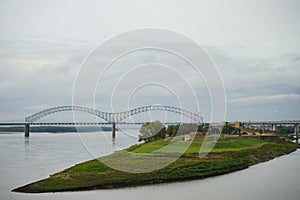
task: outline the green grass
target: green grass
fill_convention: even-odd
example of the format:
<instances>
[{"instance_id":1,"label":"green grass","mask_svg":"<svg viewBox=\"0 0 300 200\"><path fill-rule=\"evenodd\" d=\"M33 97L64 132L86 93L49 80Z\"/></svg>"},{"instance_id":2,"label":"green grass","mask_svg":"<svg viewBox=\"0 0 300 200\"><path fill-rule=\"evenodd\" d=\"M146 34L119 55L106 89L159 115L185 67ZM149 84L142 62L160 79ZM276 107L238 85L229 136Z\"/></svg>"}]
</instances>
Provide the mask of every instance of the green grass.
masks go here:
<instances>
[{"instance_id":1,"label":"green grass","mask_svg":"<svg viewBox=\"0 0 300 200\"><path fill-rule=\"evenodd\" d=\"M231 151L238 151L247 149L252 148L258 148L268 143L264 141L252 138L238 137L234 137L232 138L219 138L218 142L217 142L212 151L214 153L226 152Z\"/></svg>"},{"instance_id":2,"label":"green grass","mask_svg":"<svg viewBox=\"0 0 300 200\"><path fill-rule=\"evenodd\" d=\"M252 138L240 137L236 137L224 138L220 137L212 150L212 153L217 153L231 151L237 151L250 148L257 148L267 143L264 141ZM149 153L162 150L162 148L170 143L171 139L167 139L169 140L162 140L150 142L142 145L135 145L127 150L136 153ZM185 152L188 153L194 154L195 153L199 153L200 148L203 142L203 138L196 138ZM163 151L165 152L182 152L180 151L183 147L187 146L187 143L181 141L177 141L177 142L172 143L172 147L171 147L166 150Z\"/></svg>"},{"instance_id":3,"label":"green grass","mask_svg":"<svg viewBox=\"0 0 300 200\"><path fill-rule=\"evenodd\" d=\"M189 180L202 178L219 175L246 168L251 165L271 159L275 157L289 153L296 150L297 146L294 144L286 142L268 142L252 138L244 137L233 137L229 138L220 138L211 153L200 160L197 155L204 138L198 138L193 141L187 152L174 162L164 168L147 173L129 173L115 170L107 166L98 160L93 160L83 163L75 165L75 166L53 175L46 179L16 189L13 191L22 192L50 192L67 191L86 190L104 188L115 188L166 182ZM151 153L148 155L157 155L152 152L159 151L171 141L170 139L165 141L163 140L150 142L145 144L132 146L126 150L137 153ZM163 159L162 155L168 156L172 153L180 151L184 142L173 142L171 147L156 159ZM130 161L121 159L116 161L118 165L127 165ZM120 151L106 157L107 158L122 156ZM132 154L133 158L138 155Z\"/></svg>"}]
</instances>

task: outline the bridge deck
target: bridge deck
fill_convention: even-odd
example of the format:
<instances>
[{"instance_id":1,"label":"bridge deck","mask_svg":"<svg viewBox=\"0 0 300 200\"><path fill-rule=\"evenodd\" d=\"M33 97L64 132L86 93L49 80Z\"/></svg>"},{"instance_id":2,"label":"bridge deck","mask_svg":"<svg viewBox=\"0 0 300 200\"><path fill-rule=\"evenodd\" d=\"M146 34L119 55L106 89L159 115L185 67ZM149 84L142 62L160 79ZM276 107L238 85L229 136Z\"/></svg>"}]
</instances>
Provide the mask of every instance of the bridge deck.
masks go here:
<instances>
[{"instance_id":1,"label":"bridge deck","mask_svg":"<svg viewBox=\"0 0 300 200\"><path fill-rule=\"evenodd\" d=\"M283 120L279 121L249 121L245 122L247 121L243 121L240 123L245 124L255 125L266 124L270 124L271 126L271 124L275 125L274 124L278 125L282 124L283 125L287 125L300 124L300 120Z\"/></svg>"},{"instance_id":2,"label":"bridge deck","mask_svg":"<svg viewBox=\"0 0 300 200\"><path fill-rule=\"evenodd\" d=\"M28 124L31 126L47 126L47 125L51 126L56 125L60 126L64 125L69 126L74 126L79 125L81 126L86 125L90 126L93 125L97 126L98 125L110 125L114 123L120 125L141 125L145 123L146 122L116 122L101 122L97 123L83 122L79 123L67 122L56 122L46 123L42 122L26 123L12 122L10 123L0 123L0 126L24 126ZM166 124L178 124L181 122L166 122L168 123L163 123Z\"/></svg>"}]
</instances>

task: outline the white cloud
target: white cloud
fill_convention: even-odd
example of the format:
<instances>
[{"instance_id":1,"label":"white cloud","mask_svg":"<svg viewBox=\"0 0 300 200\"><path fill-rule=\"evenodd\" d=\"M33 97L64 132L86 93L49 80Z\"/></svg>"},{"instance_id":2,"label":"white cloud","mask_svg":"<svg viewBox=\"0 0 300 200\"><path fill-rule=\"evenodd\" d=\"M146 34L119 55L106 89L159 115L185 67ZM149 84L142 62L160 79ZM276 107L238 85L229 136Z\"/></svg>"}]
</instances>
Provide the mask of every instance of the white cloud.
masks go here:
<instances>
[{"instance_id":1,"label":"white cloud","mask_svg":"<svg viewBox=\"0 0 300 200\"><path fill-rule=\"evenodd\" d=\"M231 99L228 100L228 103L242 105L250 105L271 103L278 102L282 102L299 101L300 99L300 95L298 94L276 94L278 95L262 96L255 96L239 98Z\"/></svg>"}]
</instances>

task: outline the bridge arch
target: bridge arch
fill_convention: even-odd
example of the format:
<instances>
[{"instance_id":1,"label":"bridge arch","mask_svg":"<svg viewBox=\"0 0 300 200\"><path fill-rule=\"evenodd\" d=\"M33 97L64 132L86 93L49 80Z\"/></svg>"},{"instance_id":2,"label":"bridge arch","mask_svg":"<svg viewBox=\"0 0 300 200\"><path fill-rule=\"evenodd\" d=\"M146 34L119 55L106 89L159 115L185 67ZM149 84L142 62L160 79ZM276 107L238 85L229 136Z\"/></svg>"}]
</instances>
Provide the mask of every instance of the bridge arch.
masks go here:
<instances>
[{"instance_id":1,"label":"bridge arch","mask_svg":"<svg viewBox=\"0 0 300 200\"><path fill-rule=\"evenodd\" d=\"M54 107L40 111L31 115L27 117L25 117L25 122L28 123L32 123L42 118L47 116L58 112L71 111L77 111L91 114L102 118L107 121L106 119L102 117L102 115L98 112L102 112L94 109L89 108L80 106L56 106L58 107Z\"/></svg>"},{"instance_id":2,"label":"bridge arch","mask_svg":"<svg viewBox=\"0 0 300 200\"><path fill-rule=\"evenodd\" d=\"M166 111L182 115L198 123L202 123L203 121L203 117L199 114L193 113L189 111L182 109L170 106L162 105L148 105L150 106L145 106L132 109L127 111L115 113L110 113L97 110L90 108L79 106L60 106L47 109L41 111L31 115L25 118L25 123L29 124L34 122L44 117L58 112L71 111L78 111L88 113L96 116L101 118L110 123L115 123L120 122L125 119L137 114L150 111L158 111L156 110Z\"/></svg>"}]
</instances>

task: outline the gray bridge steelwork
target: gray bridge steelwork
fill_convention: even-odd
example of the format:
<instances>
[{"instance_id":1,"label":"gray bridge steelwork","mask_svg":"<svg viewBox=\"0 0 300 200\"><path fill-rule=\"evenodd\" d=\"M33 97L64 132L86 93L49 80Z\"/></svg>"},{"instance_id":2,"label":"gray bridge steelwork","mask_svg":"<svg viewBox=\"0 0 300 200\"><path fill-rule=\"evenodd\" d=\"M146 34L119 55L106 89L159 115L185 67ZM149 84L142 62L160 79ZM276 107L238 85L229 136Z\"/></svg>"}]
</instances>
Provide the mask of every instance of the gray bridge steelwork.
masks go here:
<instances>
[{"instance_id":1,"label":"gray bridge steelwork","mask_svg":"<svg viewBox=\"0 0 300 200\"><path fill-rule=\"evenodd\" d=\"M29 124L34 122L41 118L45 117L46 116L57 112L70 111L78 111L88 113L94 115L103 119L109 123L117 123L131 116L144 112L160 110L165 111L171 112L175 113L180 114L193 120L196 122L201 123L203 122L203 117L198 114L196 114L186 110L174 107L163 105L152 105L150 106L145 106L136 108L128 111L115 113L104 112L90 108L79 106L62 106L50 108L39 112L25 118L25 123Z\"/></svg>"},{"instance_id":2,"label":"gray bridge steelwork","mask_svg":"<svg viewBox=\"0 0 300 200\"><path fill-rule=\"evenodd\" d=\"M29 116L25 118L25 137L29 137L30 125L101 125L112 124L112 136L113 142L115 139L115 127L116 123L119 124L142 124L146 122L141 122L131 123L121 122L125 119L137 114L150 111L165 111L179 114L191 119L197 124L203 123L203 117L199 114L193 113L189 111L182 109L170 106L162 105L153 105L147 106L140 107L130 110L123 112L113 113L105 112L97 110L90 108L79 106L60 106L47 109L41 111ZM44 123L36 123L36 121L46 116L59 112L63 112L66 111L76 111L88 113L96 116L105 120L107 122L101 123ZM171 123L164 123L167 124L174 124L175 122Z\"/></svg>"},{"instance_id":3,"label":"gray bridge steelwork","mask_svg":"<svg viewBox=\"0 0 300 200\"><path fill-rule=\"evenodd\" d=\"M240 123L247 125L259 125L263 123L263 124L267 124L272 125L272 124L281 125L287 125L300 124L300 120L280 120L274 121L275 120L271 121L243 121Z\"/></svg>"},{"instance_id":4,"label":"gray bridge steelwork","mask_svg":"<svg viewBox=\"0 0 300 200\"><path fill-rule=\"evenodd\" d=\"M239 126L247 126L256 125L261 126L261 128L264 134L265 128L266 124L267 125L271 126L271 130L274 131L276 130L276 126L285 125L293 125L294 127L294 132L296 136L296 140L298 141L299 135L299 128L300 120L280 120L276 121L272 120L274 121L251 121L237 122L235 123L239 123Z\"/></svg>"},{"instance_id":5,"label":"gray bridge steelwork","mask_svg":"<svg viewBox=\"0 0 300 200\"><path fill-rule=\"evenodd\" d=\"M90 108L79 106L60 106L47 109L36 113L25 118L25 123L0 123L0 125L7 126L21 125L25 126L25 137L29 137L30 125L112 125L112 135L113 141L115 138L115 127L116 123L121 125L122 124L132 125L135 124L143 124L146 122L138 122L130 123L121 121L123 120L137 114L150 111L155 111L157 110L166 111L179 114L189 118L199 124L203 123L203 117L199 114L193 113L189 111L174 107L170 106L162 105L152 105L150 106L146 106L140 107L130 110L123 112L113 113L105 112L97 110ZM105 120L107 122L91 123L71 123L67 122L63 123L59 123L53 122L54 123L35 122L38 120L46 116L59 112L63 112L65 111L78 111L88 113L96 116ZM299 137L299 128L300 120L280 120L276 121L272 121L246 121L234 122L236 127L256 125L260 126L264 133L266 124L267 125L271 126L273 131L276 131L276 126L281 125L294 125L294 131L296 135L297 141ZM164 123L167 124L177 124L181 122L179 122ZM224 123L229 123L228 121Z\"/></svg>"}]
</instances>

